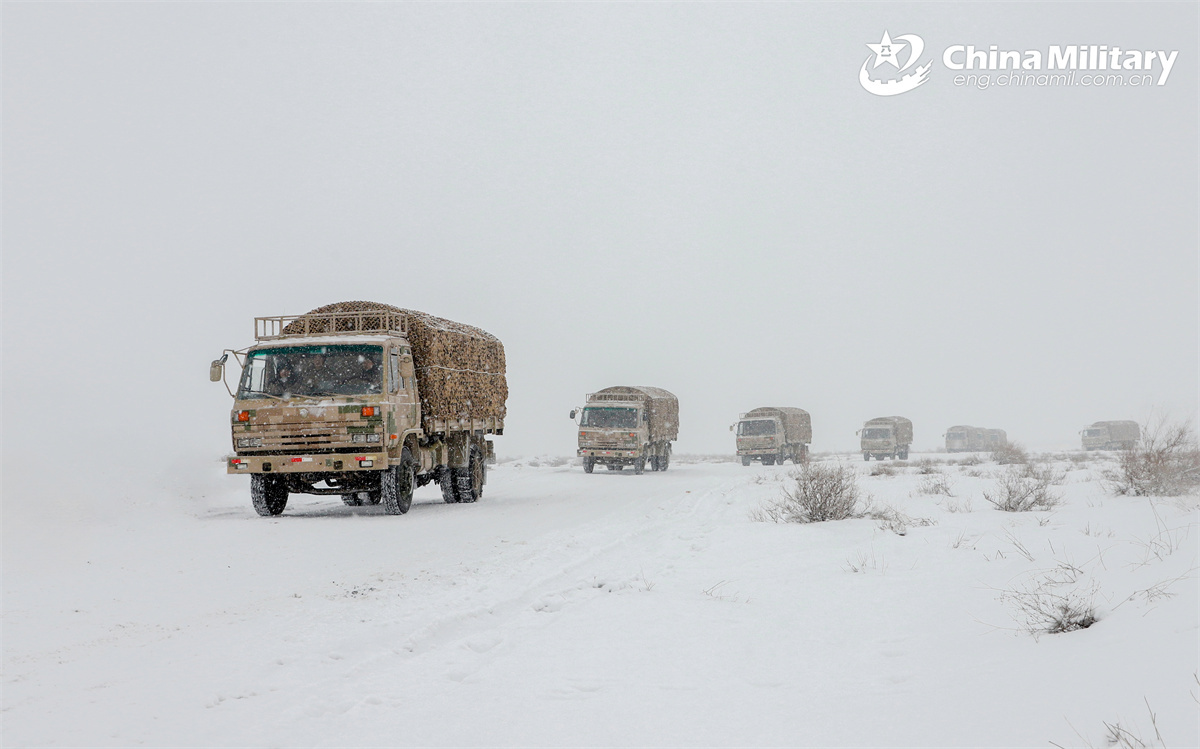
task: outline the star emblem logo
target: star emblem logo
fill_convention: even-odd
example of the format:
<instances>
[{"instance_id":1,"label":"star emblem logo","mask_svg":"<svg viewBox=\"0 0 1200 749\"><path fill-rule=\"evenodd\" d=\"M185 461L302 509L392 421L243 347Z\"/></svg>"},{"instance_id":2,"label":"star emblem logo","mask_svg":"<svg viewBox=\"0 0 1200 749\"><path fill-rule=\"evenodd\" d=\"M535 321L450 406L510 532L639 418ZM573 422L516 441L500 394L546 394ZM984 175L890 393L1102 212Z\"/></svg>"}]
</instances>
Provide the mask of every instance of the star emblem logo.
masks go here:
<instances>
[{"instance_id":1,"label":"star emblem logo","mask_svg":"<svg viewBox=\"0 0 1200 749\"><path fill-rule=\"evenodd\" d=\"M896 54L904 47L906 42L894 43L891 39L886 29L879 44L867 44L865 45L875 53L875 58L873 68L876 68L885 62L890 64L897 69L901 67Z\"/></svg>"}]
</instances>

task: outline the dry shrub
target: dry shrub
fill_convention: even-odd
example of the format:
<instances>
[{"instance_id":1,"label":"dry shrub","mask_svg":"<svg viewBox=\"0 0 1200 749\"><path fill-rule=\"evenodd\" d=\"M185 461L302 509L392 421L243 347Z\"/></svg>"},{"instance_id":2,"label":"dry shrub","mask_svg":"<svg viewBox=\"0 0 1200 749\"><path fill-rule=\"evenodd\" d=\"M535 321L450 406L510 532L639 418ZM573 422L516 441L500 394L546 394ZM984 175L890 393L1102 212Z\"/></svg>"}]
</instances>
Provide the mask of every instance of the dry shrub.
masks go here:
<instances>
[{"instance_id":1,"label":"dry shrub","mask_svg":"<svg viewBox=\"0 0 1200 749\"><path fill-rule=\"evenodd\" d=\"M948 497L953 496L952 488L949 479L945 474L939 473L935 473L923 477L917 489L918 493L928 495L943 495Z\"/></svg>"},{"instance_id":2,"label":"dry shrub","mask_svg":"<svg viewBox=\"0 0 1200 749\"><path fill-rule=\"evenodd\" d=\"M959 461L960 466L973 466L980 465L983 461L977 454L970 454Z\"/></svg>"},{"instance_id":3,"label":"dry shrub","mask_svg":"<svg viewBox=\"0 0 1200 749\"><path fill-rule=\"evenodd\" d=\"M916 473L922 475L928 475L937 473L940 471L936 466L941 463L941 461L935 462L934 460L927 458L922 458L916 462Z\"/></svg>"},{"instance_id":4,"label":"dry shrub","mask_svg":"<svg viewBox=\"0 0 1200 749\"><path fill-rule=\"evenodd\" d=\"M1000 599L1014 607L1023 629L1034 635L1063 633L1087 628L1093 625L1098 619L1094 602L1098 592L1094 583L1087 585L1080 584L1081 570L1068 562L1059 562L1057 567L1044 573L1023 587L1004 591Z\"/></svg>"},{"instance_id":5,"label":"dry shrub","mask_svg":"<svg viewBox=\"0 0 1200 749\"><path fill-rule=\"evenodd\" d=\"M1022 512L1052 508L1061 502L1060 497L1051 491L1049 487L1053 484L1060 483L1062 478L1050 468L1040 468L1027 465L1011 466L998 480L995 490L982 492L984 499L1000 510L1011 512Z\"/></svg>"},{"instance_id":6,"label":"dry shrub","mask_svg":"<svg viewBox=\"0 0 1200 749\"><path fill-rule=\"evenodd\" d=\"M1114 493L1135 496L1180 496L1194 492L1200 484L1200 450L1190 421L1172 422L1165 415L1152 424L1144 425L1141 445L1121 452L1117 470L1107 475Z\"/></svg>"},{"instance_id":7,"label":"dry shrub","mask_svg":"<svg viewBox=\"0 0 1200 749\"><path fill-rule=\"evenodd\" d=\"M872 467L869 473L872 476L885 476L892 477L896 475L897 471L895 467L892 464L880 462L876 462Z\"/></svg>"},{"instance_id":8,"label":"dry shrub","mask_svg":"<svg viewBox=\"0 0 1200 749\"><path fill-rule=\"evenodd\" d=\"M780 496L760 509L756 515L757 519L779 522L807 523L846 519L861 516L859 505L861 495L857 483L857 472L853 467L831 462L805 464L799 471L789 471L790 486L786 486Z\"/></svg>"},{"instance_id":9,"label":"dry shrub","mask_svg":"<svg viewBox=\"0 0 1200 749\"><path fill-rule=\"evenodd\" d=\"M1019 443L1011 442L1003 446L998 448L991 453L991 459L1001 465L1012 465L1028 463L1029 457L1024 448Z\"/></svg>"}]
</instances>

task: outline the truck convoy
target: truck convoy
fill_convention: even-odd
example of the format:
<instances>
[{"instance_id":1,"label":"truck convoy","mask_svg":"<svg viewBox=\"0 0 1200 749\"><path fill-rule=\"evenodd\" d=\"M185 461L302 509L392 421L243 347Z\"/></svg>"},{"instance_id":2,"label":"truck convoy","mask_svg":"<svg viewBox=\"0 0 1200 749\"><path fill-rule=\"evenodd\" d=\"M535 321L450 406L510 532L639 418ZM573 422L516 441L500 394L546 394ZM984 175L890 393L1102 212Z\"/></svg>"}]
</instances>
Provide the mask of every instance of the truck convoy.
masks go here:
<instances>
[{"instance_id":1,"label":"truck convoy","mask_svg":"<svg viewBox=\"0 0 1200 749\"><path fill-rule=\"evenodd\" d=\"M886 457L907 459L913 438L912 421L903 417L894 416L877 418L867 421L859 432L861 439L860 443L864 461L869 461L871 457L881 460Z\"/></svg>"},{"instance_id":2,"label":"truck convoy","mask_svg":"<svg viewBox=\"0 0 1200 749\"><path fill-rule=\"evenodd\" d=\"M632 465L635 474L642 474L648 461L653 471L666 471L670 463L671 442L678 438L678 400L673 394L660 388L636 386L614 386L589 394L585 407L570 411L572 421L579 415L578 454L582 459L585 473L592 473L596 464L603 464L610 471L620 471L627 465Z\"/></svg>"},{"instance_id":3,"label":"truck convoy","mask_svg":"<svg viewBox=\"0 0 1200 749\"><path fill-rule=\"evenodd\" d=\"M1007 436L1005 431L1001 429L988 429L961 425L950 427L944 435L946 452L971 452L996 450L1007 446Z\"/></svg>"},{"instance_id":4,"label":"truck convoy","mask_svg":"<svg viewBox=\"0 0 1200 749\"><path fill-rule=\"evenodd\" d=\"M1080 431L1084 451L1098 450L1133 449L1140 438L1140 429L1136 421L1121 420L1123 421L1099 421Z\"/></svg>"},{"instance_id":5,"label":"truck convoy","mask_svg":"<svg viewBox=\"0 0 1200 749\"><path fill-rule=\"evenodd\" d=\"M798 408L784 407L759 407L741 415L738 423L729 429L736 429L736 449L743 465L748 467L754 461L760 461L765 465L783 464L789 458L798 465L806 460L812 437L810 413Z\"/></svg>"},{"instance_id":6,"label":"truck convoy","mask_svg":"<svg viewBox=\"0 0 1200 749\"><path fill-rule=\"evenodd\" d=\"M437 480L446 503L475 502L482 494L493 443L485 436L503 434L508 389L503 344L484 330L414 311L372 302L353 301L326 305L302 315L255 318L255 344L241 351L226 350L210 367L210 380L224 382L224 365L232 353L242 369L230 417L234 455L227 460L227 473L250 475L252 504L259 516L281 515L291 494L339 495L347 505L381 504L388 514L403 514L410 508L415 488Z\"/></svg>"}]
</instances>

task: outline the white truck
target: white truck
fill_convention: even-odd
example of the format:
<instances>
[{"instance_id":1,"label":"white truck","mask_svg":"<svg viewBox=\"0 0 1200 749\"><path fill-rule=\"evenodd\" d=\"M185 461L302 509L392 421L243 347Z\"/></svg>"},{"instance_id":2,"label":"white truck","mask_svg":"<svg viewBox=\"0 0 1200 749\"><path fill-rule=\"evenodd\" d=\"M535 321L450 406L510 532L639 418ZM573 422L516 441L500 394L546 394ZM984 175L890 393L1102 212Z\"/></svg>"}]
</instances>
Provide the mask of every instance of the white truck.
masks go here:
<instances>
[{"instance_id":1,"label":"white truck","mask_svg":"<svg viewBox=\"0 0 1200 749\"><path fill-rule=\"evenodd\" d=\"M759 407L741 415L738 423L729 429L736 430L736 449L743 465L748 466L759 460L765 465L783 464L788 458L798 465L807 459L808 447L812 440L811 418L808 412L798 408L786 407Z\"/></svg>"}]
</instances>

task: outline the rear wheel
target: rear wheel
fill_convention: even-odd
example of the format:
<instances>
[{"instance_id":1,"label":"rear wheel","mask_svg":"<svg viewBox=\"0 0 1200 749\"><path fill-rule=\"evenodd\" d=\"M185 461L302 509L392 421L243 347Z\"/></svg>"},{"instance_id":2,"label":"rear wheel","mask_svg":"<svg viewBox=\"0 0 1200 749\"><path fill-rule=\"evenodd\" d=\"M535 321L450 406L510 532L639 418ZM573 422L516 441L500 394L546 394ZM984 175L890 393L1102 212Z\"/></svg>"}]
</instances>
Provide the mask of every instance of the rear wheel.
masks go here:
<instances>
[{"instance_id":1,"label":"rear wheel","mask_svg":"<svg viewBox=\"0 0 1200 749\"><path fill-rule=\"evenodd\" d=\"M869 461L870 459L870 453L864 451L863 456L863 460L865 461Z\"/></svg>"},{"instance_id":2,"label":"rear wheel","mask_svg":"<svg viewBox=\"0 0 1200 749\"><path fill-rule=\"evenodd\" d=\"M446 467L441 470L439 482L444 502L449 503L457 503L458 499L453 478L453 469Z\"/></svg>"},{"instance_id":3,"label":"rear wheel","mask_svg":"<svg viewBox=\"0 0 1200 749\"><path fill-rule=\"evenodd\" d=\"M586 473L590 474L593 472L595 465L595 459L591 457L585 457L583 461L583 468Z\"/></svg>"},{"instance_id":4,"label":"rear wheel","mask_svg":"<svg viewBox=\"0 0 1200 749\"><path fill-rule=\"evenodd\" d=\"M750 466L753 461L751 457L747 456L742 456L741 460L742 466Z\"/></svg>"},{"instance_id":5,"label":"rear wheel","mask_svg":"<svg viewBox=\"0 0 1200 749\"><path fill-rule=\"evenodd\" d=\"M406 513L411 507L415 485L415 463L408 448L403 448L400 465L388 467L381 477L381 490L379 495L381 503L388 514L397 515Z\"/></svg>"},{"instance_id":6,"label":"rear wheel","mask_svg":"<svg viewBox=\"0 0 1200 749\"><path fill-rule=\"evenodd\" d=\"M256 474L251 476L251 494L253 507L259 516L277 516L281 514L286 506L288 498L287 486L281 478L262 474Z\"/></svg>"},{"instance_id":7,"label":"rear wheel","mask_svg":"<svg viewBox=\"0 0 1200 749\"><path fill-rule=\"evenodd\" d=\"M469 449L468 467L451 469L457 501L461 503L472 503L477 501L482 495L486 474L486 466L481 452L477 446L472 445Z\"/></svg>"}]
</instances>

